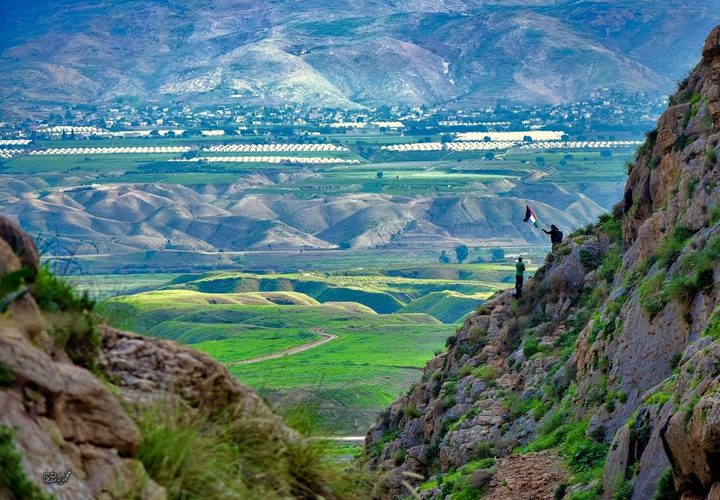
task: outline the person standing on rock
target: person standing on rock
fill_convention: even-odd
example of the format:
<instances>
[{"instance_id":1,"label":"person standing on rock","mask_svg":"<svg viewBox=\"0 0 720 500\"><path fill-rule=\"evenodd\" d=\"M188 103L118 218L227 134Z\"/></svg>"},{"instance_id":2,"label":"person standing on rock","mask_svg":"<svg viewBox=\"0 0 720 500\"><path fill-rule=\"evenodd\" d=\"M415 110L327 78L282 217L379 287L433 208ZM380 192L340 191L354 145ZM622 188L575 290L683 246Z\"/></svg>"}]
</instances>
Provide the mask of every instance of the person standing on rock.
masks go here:
<instances>
[{"instance_id":1,"label":"person standing on rock","mask_svg":"<svg viewBox=\"0 0 720 500\"><path fill-rule=\"evenodd\" d=\"M522 257L518 257L518 260L516 264L516 284L515 286L516 290L515 297L520 300L522 296L522 291L524 278L525 266Z\"/></svg>"},{"instance_id":2,"label":"person standing on rock","mask_svg":"<svg viewBox=\"0 0 720 500\"><path fill-rule=\"evenodd\" d=\"M542 230L545 234L549 234L551 237L551 241L553 249L562 242L563 238L563 233L553 224L552 224L549 232L543 228Z\"/></svg>"}]
</instances>

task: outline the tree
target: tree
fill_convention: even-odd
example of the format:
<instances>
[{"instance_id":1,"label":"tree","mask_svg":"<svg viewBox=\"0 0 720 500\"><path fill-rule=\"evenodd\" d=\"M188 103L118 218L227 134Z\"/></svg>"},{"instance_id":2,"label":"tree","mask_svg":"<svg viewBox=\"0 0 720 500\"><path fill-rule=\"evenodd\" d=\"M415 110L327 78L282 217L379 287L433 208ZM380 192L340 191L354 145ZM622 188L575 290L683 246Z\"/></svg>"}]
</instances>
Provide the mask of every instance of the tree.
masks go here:
<instances>
[{"instance_id":1,"label":"tree","mask_svg":"<svg viewBox=\"0 0 720 500\"><path fill-rule=\"evenodd\" d=\"M491 260L494 262L499 262L504 260L505 258L505 253L503 249L501 248L494 248L491 252Z\"/></svg>"},{"instance_id":2,"label":"tree","mask_svg":"<svg viewBox=\"0 0 720 500\"><path fill-rule=\"evenodd\" d=\"M467 259L469 251L467 246L465 245L460 245L455 248L455 250L458 263L462 263L463 261Z\"/></svg>"},{"instance_id":3,"label":"tree","mask_svg":"<svg viewBox=\"0 0 720 500\"><path fill-rule=\"evenodd\" d=\"M528 135L525 135L523 138L523 142L527 142L529 143L533 142L532 136Z\"/></svg>"},{"instance_id":4,"label":"tree","mask_svg":"<svg viewBox=\"0 0 720 500\"><path fill-rule=\"evenodd\" d=\"M486 153L485 153L484 157L486 160L490 160L490 161L494 160L495 156L493 152L488 152Z\"/></svg>"},{"instance_id":5,"label":"tree","mask_svg":"<svg viewBox=\"0 0 720 500\"><path fill-rule=\"evenodd\" d=\"M442 250L440 255L439 258L439 262L442 264L449 264L451 261L450 257L447 253L446 250Z\"/></svg>"},{"instance_id":6,"label":"tree","mask_svg":"<svg viewBox=\"0 0 720 500\"><path fill-rule=\"evenodd\" d=\"M379 179L382 179L384 175L385 174L381 171L379 171L376 173L376 177Z\"/></svg>"}]
</instances>

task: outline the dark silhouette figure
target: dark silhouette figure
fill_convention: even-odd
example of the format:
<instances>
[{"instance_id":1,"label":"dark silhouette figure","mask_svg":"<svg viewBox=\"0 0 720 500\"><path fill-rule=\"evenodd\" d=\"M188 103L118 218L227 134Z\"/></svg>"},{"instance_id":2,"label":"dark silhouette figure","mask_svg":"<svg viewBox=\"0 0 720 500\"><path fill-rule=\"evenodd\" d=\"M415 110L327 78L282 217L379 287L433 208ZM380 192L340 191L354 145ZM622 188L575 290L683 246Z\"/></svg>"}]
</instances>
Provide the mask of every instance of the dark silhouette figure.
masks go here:
<instances>
[{"instance_id":1,"label":"dark silhouette figure","mask_svg":"<svg viewBox=\"0 0 720 500\"><path fill-rule=\"evenodd\" d=\"M563 237L563 233L553 224L550 229L550 232L542 228L543 232L550 235L553 248L562 243Z\"/></svg>"},{"instance_id":2,"label":"dark silhouette figure","mask_svg":"<svg viewBox=\"0 0 720 500\"><path fill-rule=\"evenodd\" d=\"M518 257L518 261L516 264L516 286L515 284L516 291L515 296L517 299L521 299L522 295L523 282L524 278L525 265L523 261L522 257Z\"/></svg>"}]
</instances>

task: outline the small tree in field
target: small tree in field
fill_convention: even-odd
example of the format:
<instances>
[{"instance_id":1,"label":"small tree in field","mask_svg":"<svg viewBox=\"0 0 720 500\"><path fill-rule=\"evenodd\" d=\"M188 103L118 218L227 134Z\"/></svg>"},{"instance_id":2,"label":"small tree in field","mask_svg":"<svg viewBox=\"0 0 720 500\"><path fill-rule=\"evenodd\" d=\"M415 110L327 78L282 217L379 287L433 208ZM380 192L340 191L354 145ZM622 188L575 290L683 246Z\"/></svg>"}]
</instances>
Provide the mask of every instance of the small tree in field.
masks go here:
<instances>
[{"instance_id":1,"label":"small tree in field","mask_svg":"<svg viewBox=\"0 0 720 500\"><path fill-rule=\"evenodd\" d=\"M494 262L500 262L504 260L505 258L505 253L503 249L501 248L494 248L491 252L491 260Z\"/></svg>"},{"instance_id":2,"label":"small tree in field","mask_svg":"<svg viewBox=\"0 0 720 500\"><path fill-rule=\"evenodd\" d=\"M467 259L469 251L468 247L465 245L461 245L457 247L456 246L455 250L458 263L462 263L463 261Z\"/></svg>"},{"instance_id":3,"label":"small tree in field","mask_svg":"<svg viewBox=\"0 0 720 500\"><path fill-rule=\"evenodd\" d=\"M384 175L385 174L381 171L379 171L376 173L376 177L379 179L382 179Z\"/></svg>"},{"instance_id":4,"label":"small tree in field","mask_svg":"<svg viewBox=\"0 0 720 500\"><path fill-rule=\"evenodd\" d=\"M439 258L439 262L442 264L448 264L452 261L451 260L450 256L447 254L446 250L442 250L440 255Z\"/></svg>"}]
</instances>

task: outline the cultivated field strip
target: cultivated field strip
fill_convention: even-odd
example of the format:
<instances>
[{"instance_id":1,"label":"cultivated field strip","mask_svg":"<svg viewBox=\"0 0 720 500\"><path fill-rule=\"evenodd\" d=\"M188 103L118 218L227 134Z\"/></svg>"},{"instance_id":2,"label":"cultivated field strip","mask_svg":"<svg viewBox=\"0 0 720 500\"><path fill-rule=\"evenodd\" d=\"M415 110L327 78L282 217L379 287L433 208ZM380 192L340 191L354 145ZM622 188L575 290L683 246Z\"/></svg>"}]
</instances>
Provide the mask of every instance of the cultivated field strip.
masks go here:
<instances>
[{"instance_id":1,"label":"cultivated field strip","mask_svg":"<svg viewBox=\"0 0 720 500\"><path fill-rule=\"evenodd\" d=\"M464 141L460 142L438 143L440 142L405 144L401 144L382 146L382 150L397 152L436 151L464 152L469 151L482 151L505 150L517 147L521 149L539 150L554 149L562 150L573 149L602 149L625 148L638 146L643 143L639 141L551 141L532 142L512 141Z\"/></svg>"},{"instance_id":2,"label":"cultivated field strip","mask_svg":"<svg viewBox=\"0 0 720 500\"><path fill-rule=\"evenodd\" d=\"M259 155L257 156L207 156L188 159L176 159L170 161L183 162L197 162L220 163L261 163L286 164L360 164L360 160L352 159L325 157L302 157L280 156L265 156Z\"/></svg>"},{"instance_id":3,"label":"cultivated field strip","mask_svg":"<svg viewBox=\"0 0 720 500\"><path fill-rule=\"evenodd\" d=\"M203 148L202 151L213 152L345 152L350 151L345 147L339 146L332 144L229 144L225 145L217 145Z\"/></svg>"},{"instance_id":4,"label":"cultivated field strip","mask_svg":"<svg viewBox=\"0 0 720 500\"><path fill-rule=\"evenodd\" d=\"M28 151L30 155L72 155L105 154L142 154L165 153L182 153L190 151L192 148L188 146L153 146L149 147L102 147L80 148L53 148Z\"/></svg>"}]
</instances>

